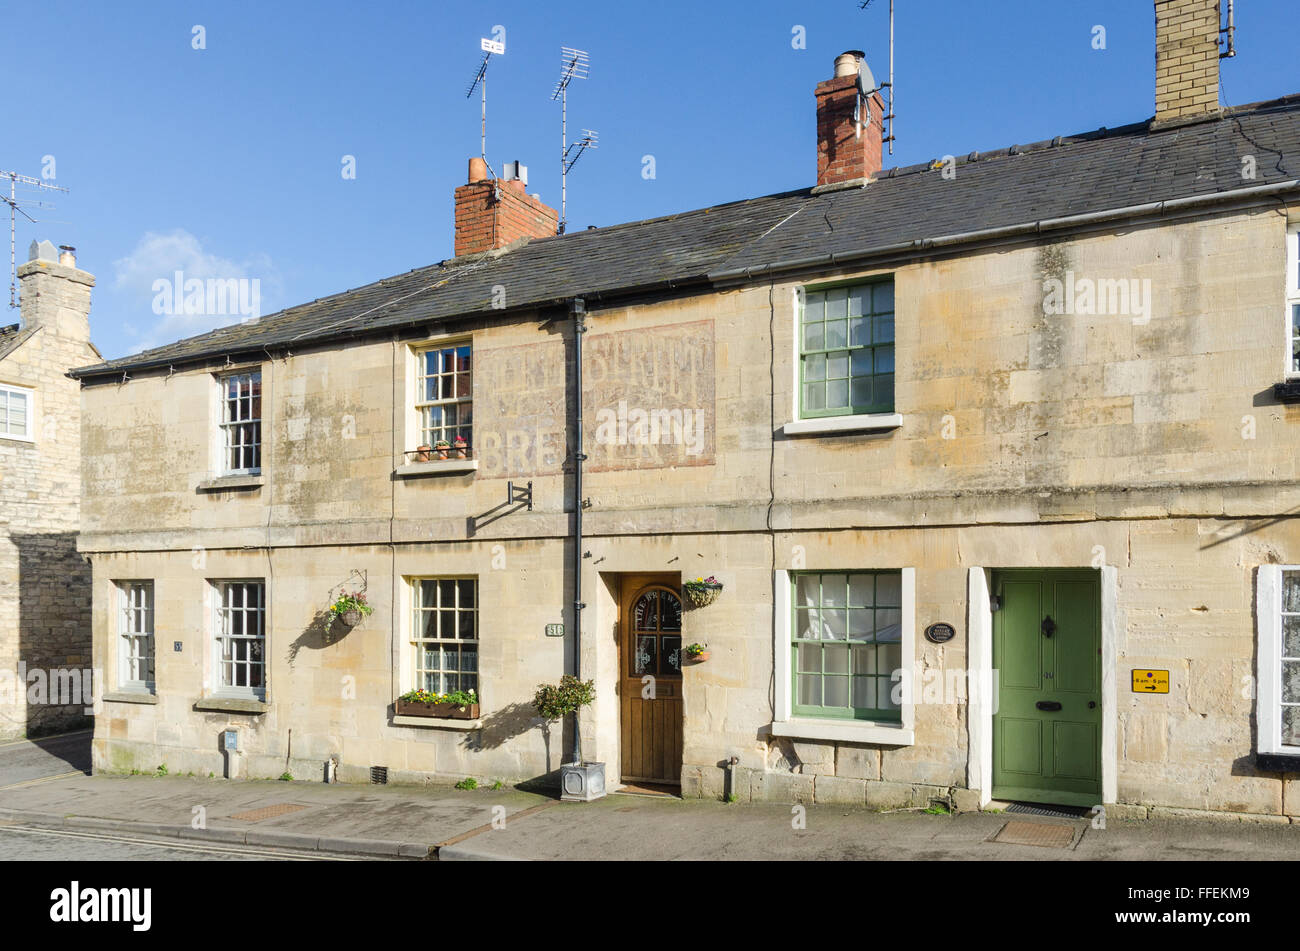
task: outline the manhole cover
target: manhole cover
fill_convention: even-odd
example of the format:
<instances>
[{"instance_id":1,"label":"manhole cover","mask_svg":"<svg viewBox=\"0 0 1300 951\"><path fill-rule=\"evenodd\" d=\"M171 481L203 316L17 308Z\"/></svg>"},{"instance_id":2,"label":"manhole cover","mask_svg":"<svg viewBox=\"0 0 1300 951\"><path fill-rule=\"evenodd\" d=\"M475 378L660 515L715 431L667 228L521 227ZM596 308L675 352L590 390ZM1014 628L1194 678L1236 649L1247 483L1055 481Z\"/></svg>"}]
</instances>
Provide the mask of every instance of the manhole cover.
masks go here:
<instances>
[{"instance_id":1,"label":"manhole cover","mask_svg":"<svg viewBox=\"0 0 1300 951\"><path fill-rule=\"evenodd\" d=\"M305 805L282 803L254 809L231 815L230 818L249 822L255 822L292 813L306 809Z\"/></svg>"},{"instance_id":2,"label":"manhole cover","mask_svg":"<svg viewBox=\"0 0 1300 951\"><path fill-rule=\"evenodd\" d=\"M1050 848L1068 848L1073 840L1075 830L1073 826L1053 823L1045 823L1018 821L1009 821L992 840L999 843L1034 846Z\"/></svg>"}]
</instances>

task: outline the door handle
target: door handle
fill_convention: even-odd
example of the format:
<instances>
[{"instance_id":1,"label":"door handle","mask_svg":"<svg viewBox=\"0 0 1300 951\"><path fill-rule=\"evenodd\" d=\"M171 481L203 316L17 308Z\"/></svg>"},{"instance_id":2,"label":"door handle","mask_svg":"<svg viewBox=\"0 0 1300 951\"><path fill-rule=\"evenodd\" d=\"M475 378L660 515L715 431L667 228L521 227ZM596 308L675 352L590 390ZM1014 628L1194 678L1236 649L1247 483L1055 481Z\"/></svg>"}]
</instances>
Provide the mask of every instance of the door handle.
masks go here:
<instances>
[{"instance_id":1,"label":"door handle","mask_svg":"<svg viewBox=\"0 0 1300 951\"><path fill-rule=\"evenodd\" d=\"M1037 709L1045 711L1058 711L1062 709L1062 704L1057 701L1038 701L1036 704Z\"/></svg>"},{"instance_id":2,"label":"door handle","mask_svg":"<svg viewBox=\"0 0 1300 951\"><path fill-rule=\"evenodd\" d=\"M1056 629L1056 624L1049 614L1041 623L1041 631L1044 636L1050 638Z\"/></svg>"}]
</instances>

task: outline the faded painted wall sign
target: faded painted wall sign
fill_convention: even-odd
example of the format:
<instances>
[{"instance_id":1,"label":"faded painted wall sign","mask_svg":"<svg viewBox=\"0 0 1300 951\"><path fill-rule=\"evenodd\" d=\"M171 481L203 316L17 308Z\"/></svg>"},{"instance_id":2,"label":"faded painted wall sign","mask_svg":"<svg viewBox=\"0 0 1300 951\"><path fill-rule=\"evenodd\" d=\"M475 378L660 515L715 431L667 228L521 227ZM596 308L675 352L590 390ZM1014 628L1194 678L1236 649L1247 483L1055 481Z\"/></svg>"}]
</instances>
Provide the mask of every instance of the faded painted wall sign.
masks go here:
<instances>
[{"instance_id":1,"label":"faded painted wall sign","mask_svg":"<svg viewBox=\"0 0 1300 951\"><path fill-rule=\"evenodd\" d=\"M715 458L715 353L713 320L606 333L588 332L584 344L584 426L588 471L650 469L689 465L713 465ZM561 473L566 455L566 422L571 409L565 396L571 353L562 338L537 344L484 350L476 354L475 437L480 479Z\"/></svg>"}]
</instances>

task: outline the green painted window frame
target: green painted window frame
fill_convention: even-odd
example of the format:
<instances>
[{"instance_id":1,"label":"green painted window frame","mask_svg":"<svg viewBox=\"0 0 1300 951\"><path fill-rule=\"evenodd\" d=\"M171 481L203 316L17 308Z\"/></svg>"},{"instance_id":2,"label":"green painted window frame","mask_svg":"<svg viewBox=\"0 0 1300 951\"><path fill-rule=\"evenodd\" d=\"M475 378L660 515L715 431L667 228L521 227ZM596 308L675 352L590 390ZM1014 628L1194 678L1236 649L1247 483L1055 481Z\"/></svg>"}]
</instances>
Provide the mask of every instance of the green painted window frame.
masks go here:
<instances>
[{"instance_id":1,"label":"green painted window frame","mask_svg":"<svg viewBox=\"0 0 1300 951\"><path fill-rule=\"evenodd\" d=\"M903 579L901 570L841 571L824 571L791 572L790 662L791 666L791 711L794 716L853 721L902 722L902 705L883 707L878 703L881 696L892 695L894 670L903 667ZM821 699L825 699L827 677L847 680L846 705L801 704L800 677L820 677ZM800 613L809 615L816 610L819 625L827 623L824 614L843 610L845 617L843 638L801 637L799 632L807 630ZM850 612L867 612L872 614L869 636L854 636L849 633L853 626L849 617ZM869 706L856 706L855 680L872 681L876 703ZM878 640L880 629L876 612L891 612L897 640ZM815 606L800 605L800 579L816 579L817 601ZM816 653L821 667L817 671L800 661L800 647L820 647L821 651L807 650L809 654ZM896 601L883 600L879 579L883 577L895 579ZM870 579L871 602L854 594L853 579ZM843 671L828 669L828 646L837 649L844 659ZM842 597L828 601L827 578L843 580ZM886 647L897 647L897 662L883 670L879 661ZM857 656L872 658L867 671L855 671Z\"/></svg>"},{"instance_id":2,"label":"green painted window frame","mask_svg":"<svg viewBox=\"0 0 1300 951\"><path fill-rule=\"evenodd\" d=\"M798 399L800 419L893 413L895 408L894 280L890 278L849 284L811 286L803 289L798 324ZM844 396L831 396L839 390ZM821 399L814 398L820 388Z\"/></svg>"}]
</instances>

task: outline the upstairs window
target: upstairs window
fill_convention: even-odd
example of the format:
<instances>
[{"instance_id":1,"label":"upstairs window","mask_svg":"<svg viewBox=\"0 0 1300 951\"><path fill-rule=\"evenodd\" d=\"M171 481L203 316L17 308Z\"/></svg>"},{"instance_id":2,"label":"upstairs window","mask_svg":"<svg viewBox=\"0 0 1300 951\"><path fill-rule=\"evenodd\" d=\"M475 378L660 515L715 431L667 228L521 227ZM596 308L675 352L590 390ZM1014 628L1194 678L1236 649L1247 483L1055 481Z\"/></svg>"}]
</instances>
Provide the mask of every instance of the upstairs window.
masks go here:
<instances>
[{"instance_id":1,"label":"upstairs window","mask_svg":"<svg viewBox=\"0 0 1300 951\"><path fill-rule=\"evenodd\" d=\"M10 385L0 384L0 437L30 441L34 439L33 432L33 404L34 392L29 389Z\"/></svg>"},{"instance_id":2,"label":"upstairs window","mask_svg":"<svg viewBox=\"0 0 1300 951\"><path fill-rule=\"evenodd\" d=\"M260 370L232 374L221 378L222 397L222 410L223 474L251 474L261 472L261 458L262 387Z\"/></svg>"},{"instance_id":3,"label":"upstairs window","mask_svg":"<svg viewBox=\"0 0 1300 951\"><path fill-rule=\"evenodd\" d=\"M1286 304L1288 335L1288 377L1300 377L1300 225L1288 232L1287 239L1287 275Z\"/></svg>"},{"instance_id":4,"label":"upstairs window","mask_svg":"<svg viewBox=\"0 0 1300 951\"><path fill-rule=\"evenodd\" d=\"M419 420L419 437L422 444L437 448L442 442L452 447L468 449L472 447L472 357L470 343L455 344L417 351L417 368L415 406Z\"/></svg>"},{"instance_id":5,"label":"upstairs window","mask_svg":"<svg viewBox=\"0 0 1300 951\"><path fill-rule=\"evenodd\" d=\"M799 328L800 418L894 413L894 286L892 280L806 292Z\"/></svg>"}]
</instances>

